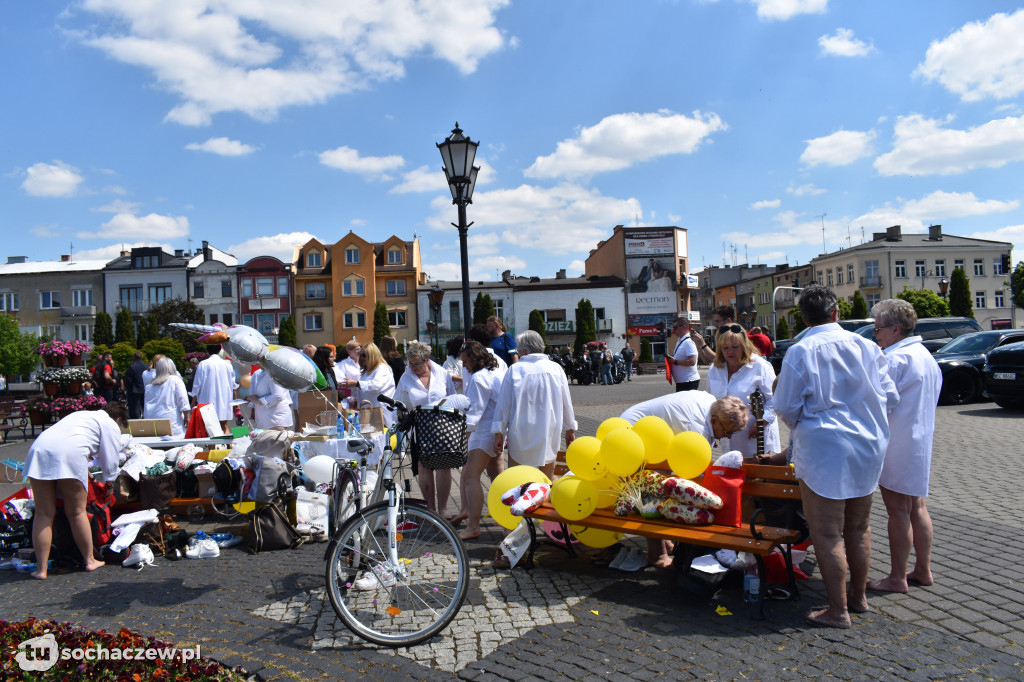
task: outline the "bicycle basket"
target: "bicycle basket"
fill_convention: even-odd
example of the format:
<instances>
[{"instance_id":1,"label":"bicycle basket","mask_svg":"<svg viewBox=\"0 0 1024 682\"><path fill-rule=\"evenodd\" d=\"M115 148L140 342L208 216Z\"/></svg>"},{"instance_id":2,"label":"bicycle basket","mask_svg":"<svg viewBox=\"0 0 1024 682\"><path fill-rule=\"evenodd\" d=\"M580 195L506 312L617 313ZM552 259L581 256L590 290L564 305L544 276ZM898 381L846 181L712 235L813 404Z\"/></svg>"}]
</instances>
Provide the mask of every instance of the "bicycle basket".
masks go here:
<instances>
[{"instance_id":1,"label":"bicycle basket","mask_svg":"<svg viewBox=\"0 0 1024 682\"><path fill-rule=\"evenodd\" d=\"M468 437L465 413L457 410L443 409L436 407L418 407L412 412L414 425L412 438L413 448L421 465L432 470L458 468L466 464L468 457Z\"/></svg>"}]
</instances>

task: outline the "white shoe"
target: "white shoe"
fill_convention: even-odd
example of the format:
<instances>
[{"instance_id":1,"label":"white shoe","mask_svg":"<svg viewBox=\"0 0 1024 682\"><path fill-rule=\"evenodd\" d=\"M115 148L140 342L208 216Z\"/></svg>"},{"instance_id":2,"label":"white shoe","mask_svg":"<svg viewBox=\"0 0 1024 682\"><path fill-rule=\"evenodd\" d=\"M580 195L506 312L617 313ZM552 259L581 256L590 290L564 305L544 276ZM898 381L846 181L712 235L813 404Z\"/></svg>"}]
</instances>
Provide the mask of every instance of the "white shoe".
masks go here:
<instances>
[{"instance_id":1,"label":"white shoe","mask_svg":"<svg viewBox=\"0 0 1024 682\"><path fill-rule=\"evenodd\" d=\"M185 552L185 556L190 559L211 558L220 556L220 550L215 541L211 538L205 538L198 541L193 547L189 547Z\"/></svg>"},{"instance_id":2,"label":"white shoe","mask_svg":"<svg viewBox=\"0 0 1024 682\"><path fill-rule=\"evenodd\" d=\"M131 546L129 554L122 563L123 567L128 567L138 565L140 571L145 565L154 566L154 556L150 547L144 543L139 543Z\"/></svg>"},{"instance_id":3,"label":"white shoe","mask_svg":"<svg viewBox=\"0 0 1024 682\"><path fill-rule=\"evenodd\" d=\"M372 572L367 572L364 577L354 582L353 587L358 590L369 591L392 586L396 584L397 580L392 570L388 564L379 564L373 567Z\"/></svg>"}]
</instances>

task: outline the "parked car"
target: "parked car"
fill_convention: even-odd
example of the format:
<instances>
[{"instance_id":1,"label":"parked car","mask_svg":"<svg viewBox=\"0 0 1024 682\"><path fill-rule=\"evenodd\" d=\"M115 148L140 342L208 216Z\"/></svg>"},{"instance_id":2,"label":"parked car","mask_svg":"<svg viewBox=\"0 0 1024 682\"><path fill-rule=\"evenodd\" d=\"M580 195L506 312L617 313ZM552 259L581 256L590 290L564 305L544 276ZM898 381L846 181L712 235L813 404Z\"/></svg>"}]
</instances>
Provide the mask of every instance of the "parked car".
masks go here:
<instances>
[{"instance_id":1,"label":"parked car","mask_svg":"<svg viewBox=\"0 0 1024 682\"><path fill-rule=\"evenodd\" d=\"M840 327L848 331L855 332L865 326L871 324L873 327L874 318L862 318L860 319L853 319L839 320L838 323Z\"/></svg>"},{"instance_id":2,"label":"parked car","mask_svg":"<svg viewBox=\"0 0 1024 682\"><path fill-rule=\"evenodd\" d=\"M1024 342L1019 342L997 348L990 352L982 371L984 382L984 396L992 399L1001 407L1009 409L1024 409Z\"/></svg>"},{"instance_id":3,"label":"parked car","mask_svg":"<svg viewBox=\"0 0 1024 682\"><path fill-rule=\"evenodd\" d=\"M789 348L798 342L807 332L809 327L797 333L795 337L788 339L776 340L776 347L775 351L768 359L772 365L777 375L780 372L784 357Z\"/></svg>"},{"instance_id":4,"label":"parked car","mask_svg":"<svg viewBox=\"0 0 1024 682\"><path fill-rule=\"evenodd\" d=\"M978 322L972 318L960 317L935 317L920 319L913 333L922 337L922 344L933 354L943 347L952 340L969 333L983 331Z\"/></svg>"},{"instance_id":5,"label":"parked car","mask_svg":"<svg viewBox=\"0 0 1024 682\"><path fill-rule=\"evenodd\" d=\"M874 322L863 326L855 330L854 333L860 336L869 340L873 340L877 342L874 336Z\"/></svg>"},{"instance_id":6,"label":"parked car","mask_svg":"<svg viewBox=\"0 0 1024 682\"><path fill-rule=\"evenodd\" d=\"M965 334L951 341L933 354L942 372L943 381L940 402L959 405L969 403L981 397L983 385L982 372L987 356L993 349L1018 342L1024 341L1024 329L984 331Z\"/></svg>"}]
</instances>

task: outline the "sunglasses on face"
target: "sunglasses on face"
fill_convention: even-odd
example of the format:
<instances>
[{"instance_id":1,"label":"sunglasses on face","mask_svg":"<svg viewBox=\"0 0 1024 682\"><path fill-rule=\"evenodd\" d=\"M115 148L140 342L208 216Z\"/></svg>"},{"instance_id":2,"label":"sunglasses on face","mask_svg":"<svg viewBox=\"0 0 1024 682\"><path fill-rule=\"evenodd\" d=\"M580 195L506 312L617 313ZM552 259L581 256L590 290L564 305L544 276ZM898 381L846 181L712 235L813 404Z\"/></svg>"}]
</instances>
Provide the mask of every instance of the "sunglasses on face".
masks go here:
<instances>
[{"instance_id":1,"label":"sunglasses on face","mask_svg":"<svg viewBox=\"0 0 1024 682\"><path fill-rule=\"evenodd\" d=\"M743 329L740 325L736 324L730 325L724 325L718 330L718 334L721 334L725 332L730 332L740 334L744 333Z\"/></svg>"}]
</instances>

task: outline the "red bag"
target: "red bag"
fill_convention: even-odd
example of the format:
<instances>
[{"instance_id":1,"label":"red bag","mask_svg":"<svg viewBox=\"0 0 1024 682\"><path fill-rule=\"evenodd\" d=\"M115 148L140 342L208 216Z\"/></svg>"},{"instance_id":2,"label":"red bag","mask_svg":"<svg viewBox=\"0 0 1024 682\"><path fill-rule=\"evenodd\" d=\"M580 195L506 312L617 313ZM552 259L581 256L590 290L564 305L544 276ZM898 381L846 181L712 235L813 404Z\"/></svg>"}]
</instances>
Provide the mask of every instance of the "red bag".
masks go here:
<instances>
[{"instance_id":1,"label":"red bag","mask_svg":"<svg viewBox=\"0 0 1024 682\"><path fill-rule=\"evenodd\" d=\"M720 497L723 503L723 508L714 511L715 523L722 525L737 527L742 527L742 489L746 476L745 470L730 467L710 466L703 476L703 486Z\"/></svg>"},{"instance_id":2,"label":"red bag","mask_svg":"<svg viewBox=\"0 0 1024 682\"><path fill-rule=\"evenodd\" d=\"M666 374L666 378L667 382L671 384L673 383L672 368L672 362L674 359L667 356L665 358Z\"/></svg>"},{"instance_id":3,"label":"red bag","mask_svg":"<svg viewBox=\"0 0 1024 682\"><path fill-rule=\"evenodd\" d=\"M202 405L198 405L191 412L185 435L186 438L207 438L208 434L199 409Z\"/></svg>"}]
</instances>

